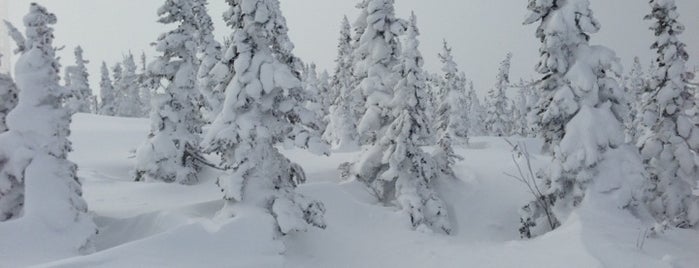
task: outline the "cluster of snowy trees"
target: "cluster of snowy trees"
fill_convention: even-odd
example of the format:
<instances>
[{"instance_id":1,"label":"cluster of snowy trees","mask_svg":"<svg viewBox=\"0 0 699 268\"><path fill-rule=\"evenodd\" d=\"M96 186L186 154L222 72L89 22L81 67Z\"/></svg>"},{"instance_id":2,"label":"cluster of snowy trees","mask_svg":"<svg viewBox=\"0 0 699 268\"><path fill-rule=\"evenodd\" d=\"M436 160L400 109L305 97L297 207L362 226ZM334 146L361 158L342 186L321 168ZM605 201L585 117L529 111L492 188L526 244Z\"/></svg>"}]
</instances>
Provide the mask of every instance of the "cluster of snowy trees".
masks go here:
<instances>
[{"instance_id":1,"label":"cluster of snowy trees","mask_svg":"<svg viewBox=\"0 0 699 268\"><path fill-rule=\"evenodd\" d=\"M699 198L692 193L699 177L699 112L696 88L689 82L695 77L686 69L687 53L679 37L683 30L673 0L652 0L650 16L657 41L651 47L658 55L647 73L638 59L623 79L620 61L609 47L589 45L590 36L600 29L587 0L547 1L529 0L527 24L540 23L535 36L541 41L540 60L536 68L542 79L512 83L509 73L512 55L508 54L498 70L497 82L482 105L471 82L459 69L447 41L438 57L442 64L440 74L426 72L419 42L420 31L415 13L407 20L395 16L394 0L362 0L356 7L361 11L354 24L343 18L334 73L319 72L314 64L305 64L295 56L278 0L228 0L229 8L223 15L232 32L223 45L215 39L206 0L166 0L158 10L159 21L173 29L159 36L154 44L158 55L150 64L142 55L140 69L131 53L111 68L102 62L99 101L92 95L82 48L75 48L75 65L66 68L61 86L52 26L57 18L40 5L33 4L24 20L26 35L8 24L19 55L14 78L0 73L0 221L40 218L75 232L74 248L87 251L96 229L81 195L76 165L65 157L72 148L68 139L71 114L81 112L127 117L151 116L150 134L136 152L135 181L199 184L205 165L224 171L217 181L226 204L219 215L229 218L252 206L272 217L279 236L311 227L325 228L323 204L299 194L295 188L307 180L302 168L279 152L279 146L303 148L319 155L328 155L332 150L362 150L355 161L341 165L343 178L363 183L380 203L397 207L416 230L449 234L452 230L446 204L435 189L437 182L454 178L453 166L460 158L452 146L466 143L476 135L540 137L553 158L549 167L537 172L536 198L521 209L522 237L533 237L557 228L591 193L600 179L604 164L637 162L646 169L622 174L621 185L602 194L617 196L618 206L653 218L664 227L688 228L699 225ZM208 163L206 156L218 156L220 163ZM509 88L518 90L508 98Z\"/></svg>"},{"instance_id":2,"label":"cluster of snowy trees","mask_svg":"<svg viewBox=\"0 0 699 268\"><path fill-rule=\"evenodd\" d=\"M338 48L337 67L333 75L318 71L314 64L305 64L293 54L293 45L287 36L287 27L276 0L229 1L230 9L223 15L233 32L224 46L214 41L206 1L169 0L159 9L160 23L175 25L175 29L160 36L155 44L160 56L148 66L147 73L155 82L151 132L147 140L137 149L135 177L137 181L175 182L185 184L197 184L203 166L216 166L226 172L217 180L227 204L219 215L236 215L241 206L259 207L274 218L280 234L303 230L309 226L324 227L324 205L296 193L295 188L306 180L303 169L280 153L276 145L295 146L319 154L329 154L331 146L339 150L361 146L365 149L357 161L343 165L347 178L364 182L380 201L400 207L415 228L450 233L445 204L433 189L435 180L454 176L451 168L458 157L451 147L453 142L466 142L470 131L469 111L477 110L467 104L476 98L474 92L466 92L467 80L458 70L447 44L443 53L444 73L436 89L430 89L419 46L417 20L414 14L409 21L395 17L393 1L363 1L359 6L361 14L354 26L354 37L348 19L343 20ZM108 75L102 75L105 92L114 91ZM220 164L208 163L204 155L219 155ZM439 149L429 153L423 147L433 145ZM436 102L440 109L433 109Z\"/></svg>"},{"instance_id":3,"label":"cluster of snowy trees","mask_svg":"<svg viewBox=\"0 0 699 268\"><path fill-rule=\"evenodd\" d=\"M653 21L652 30L657 39L651 47L657 54L648 76L643 74L641 63L637 59L623 86L618 82L623 68L614 52L607 47L589 45L590 35L600 30L600 23L594 17L587 0L559 1L529 1L530 14L525 24L539 23L536 36L542 43L540 60L536 70L544 76L536 85L540 99L534 110L536 127L544 139L553 158L551 167L538 173L541 181L536 199L521 209L522 237L536 236L560 226L571 212L585 202L586 196L591 195L600 198L595 189L596 184L610 184L609 180L621 182L619 186L604 193L617 198L615 206L631 210L637 215L651 215L662 228L674 227L689 228L699 224L699 197L692 193L699 179L699 118L695 88L690 88L689 83L693 76L686 66L688 55L679 37L685 28L677 20L679 16L674 0L650 0L651 12L645 19ZM619 174L614 178L600 177L601 166L630 163L641 160L645 170Z\"/></svg>"},{"instance_id":4,"label":"cluster of snowy trees","mask_svg":"<svg viewBox=\"0 0 699 268\"><path fill-rule=\"evenodd\" d=\"M100 99L99 103L94 105L94 109L90 112L108 116L131 117L143 118L149 116L151 109L151 100L154 94L155 89L159 86L157 79L158 75L152 73L147 70L147 60L145 54L142 54L140 60L140 66L137 65L133 54L130 52L123 57L123 61L116 64L110 69L105 62L102 63L100 81Z\"/></svg>"}]
</instances>

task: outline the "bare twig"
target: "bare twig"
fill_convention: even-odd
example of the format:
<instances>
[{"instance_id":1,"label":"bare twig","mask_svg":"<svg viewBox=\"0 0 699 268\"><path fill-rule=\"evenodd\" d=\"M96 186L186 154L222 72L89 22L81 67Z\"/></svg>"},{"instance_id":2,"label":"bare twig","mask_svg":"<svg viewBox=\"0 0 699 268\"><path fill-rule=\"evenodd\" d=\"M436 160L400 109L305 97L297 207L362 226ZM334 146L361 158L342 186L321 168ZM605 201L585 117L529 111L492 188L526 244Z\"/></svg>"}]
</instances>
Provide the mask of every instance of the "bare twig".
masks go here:
<instances>
[{"instance_id":1,"label":"bare twig","mask_svg":"<svg viewBox=\"0 0 699 268\"><path fill-rule=\"evenodd\" d=\"M554 221L551 207L547 200L546 196L540 189L536 180L537 178L534 171L531 160L531 156L527 148L526 144L520 142L516 144L506 139L505 140L513 149L512 161L513 161L517 169L518 175L514 175L506 173L504 174L526 185L529 191L534 197L536 201L543 210L546 215L550 228L553 229L556 227ZM519 161L517 161L518 156L525 160L525 168L523 168Z\"/></svg>"}]
</instances>

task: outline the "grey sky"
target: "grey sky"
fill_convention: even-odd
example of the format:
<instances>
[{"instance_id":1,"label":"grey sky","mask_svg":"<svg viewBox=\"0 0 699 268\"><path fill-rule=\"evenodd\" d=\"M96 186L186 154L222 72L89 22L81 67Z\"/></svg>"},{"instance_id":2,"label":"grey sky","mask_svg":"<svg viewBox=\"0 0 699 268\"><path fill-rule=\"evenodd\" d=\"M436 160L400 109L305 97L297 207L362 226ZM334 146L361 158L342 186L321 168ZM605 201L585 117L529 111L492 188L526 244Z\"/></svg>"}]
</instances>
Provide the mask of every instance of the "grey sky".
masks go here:
<instances>
[{"instance_id":1,"label":"grey sky","mask_svg":"<svg viewBox=\"0 0 699 268\"><path fill-rule=\"evenodd\" d=\"M526 0L396 0L397 15L407 17L411 10L415 10L422 31L421 42L428 69L435 71L440 70L436 54L440 51L442 39L446 38L454 48L455 56L460 67L475 83L482 96L494 82L498 65L508 51L514 54L512 74L513 79L534 77L533 68L537 60L539 43L534 37L534 26L522 26L522 21L526 13ZM63 66L73 63L72 48L77 45L83 45L87 58L91 60L92 87L98 91L99 65L103 59L111 65L121 59L123 53L130 50L137 54L144 50L150 56L154 56L149 45L166 28L156 23L155 11L163 1L157 0L9 0L9 20L17 24L26 12L29 2L38 2L46 6L59 17L59 22L56 28L57 44L67 46L63 53ZM346 13L353 22L356 12L354 6L358 0L282 0L282 9L287 18L292 40L296 45L296 54L307 62L315 62L322 68L332 69L340 19ZM648 49L653 39L647 23L641 19L649 8L646 0L591 0L592 8L603 27L601 32L593 36L592 43L610 46L627 65L635 55L639 55L646 66L651 60L652 52ZM689 53L693 56L689 66L699 65L699 16L689 16L699 12L699 0L676 0L681 14L680 20L688 27L682 38L688 45ZM217 22L217 36L220 40L231 32L220 19L227 6L224 0L211 0L210 12Z\"/></svg>"}]
</instances>

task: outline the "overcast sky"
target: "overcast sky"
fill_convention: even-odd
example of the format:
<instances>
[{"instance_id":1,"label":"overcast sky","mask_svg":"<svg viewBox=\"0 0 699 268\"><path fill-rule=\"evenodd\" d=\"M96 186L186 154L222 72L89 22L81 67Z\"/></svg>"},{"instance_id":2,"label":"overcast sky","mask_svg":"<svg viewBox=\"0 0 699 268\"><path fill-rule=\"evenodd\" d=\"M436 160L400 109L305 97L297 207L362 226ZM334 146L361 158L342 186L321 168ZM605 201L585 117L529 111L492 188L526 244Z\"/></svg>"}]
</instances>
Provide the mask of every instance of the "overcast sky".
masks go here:
<instances>
[{"instance_id":1,"label":"overcast sky","mask_svg":"<svg viewBox=\"0 0 699 268\"><path fill-rule=\"evenodd\" d=\"M535 27L521 25L526 13L526 0L396 0L397 15L407 17L412 9L417 13L421 32L422 49L429 70L434 71L440 70L436 54L440 51L442 39L446 38L454 48L456 60L460 67L476 84L482 96L493 85L499 62L504 58L507 52L514 53L512 75L514 79L534 77L533 67L537 62L539 44L534 35ZM64 66L73 63L72 48L77 45L83 46L86 57L92 61L90 65L92 87L98 91L99 66L104 59L111 65L120 60L123 54L130 50L135 53L146 52L151 58L154 54L149 46L165 28L157 23L156 11L163 0L0 0L9 2L9 20L19 26L30 2L40 2L59 17L56 27L56 44L67 46L61 54ZM352 22L357 12L354 7L358 0L281 0L283 12L287 18L291 37L296 46L296 54L307 62L315 62L322 68L333 69L340 20L346 13ZM590 0L592 9L602 25L601 32L593 36L592 43L606 45L617 51L619 57L628 65L634 56L640 56L646 66L651 60L652 52L648 49L654 37L642 17L650 10L646 0ZM676 0L681 15L680 20L688 27L681 39L686 42L692 58L690 62L691 67L699 64L699 16L689 16L699 13L699 0ZM217 37L221 39L231 33L220 18L227 5L224 0L211 0L210 12L217 24Z\"/></svg>"}]
</instances>

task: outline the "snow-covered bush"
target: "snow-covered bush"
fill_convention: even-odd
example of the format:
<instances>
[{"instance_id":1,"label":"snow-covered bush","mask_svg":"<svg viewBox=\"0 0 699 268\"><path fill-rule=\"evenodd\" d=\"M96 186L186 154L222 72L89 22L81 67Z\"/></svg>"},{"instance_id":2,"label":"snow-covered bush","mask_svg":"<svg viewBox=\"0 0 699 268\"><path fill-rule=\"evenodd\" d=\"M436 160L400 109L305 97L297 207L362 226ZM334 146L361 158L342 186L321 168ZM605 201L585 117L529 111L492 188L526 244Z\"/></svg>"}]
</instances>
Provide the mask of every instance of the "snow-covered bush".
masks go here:
<instances>
[{"instance_id":1,"label":"snow-covered bush","mask_svg":"<svg viewBox=\"0 0 699 268\"><path fill-rule=\"evenodd\" d=\"M51 25L57 22L56 16L46 10L43 6L33 3L23 21L26 28L26 38L23 43L18 43L20 56L16 62L15 71L16 84L19 89L19 102L7 117L8 131L0 135L0 220L17 219L0 224L0 234L4 235L0 242L0 248L9 249L21 241L13 241L14 234L25 235L24 239L32 239L25 234L33 233L43 241L29 241L35 243L63 243L58 246L75 253L91 250L91 240L98 230L87 212L87 206L82 197L81 185L77 175L77 166L66 159L72 146L68 138L72 112L62 104L70 92L58 84L60 66L56 58L53 42L53 29Z\"/></svg>"},{"instance_id":2,"label":"snow-covered bush","mask_svg":"<svg viewBox=\"0 0 699 268\"><path fill-rule=\"evenodd\" d=\"M304 107L304 91L301 85L298 60L292 54L293 45L288 37L285 19L281 13L278 0L229 0L230 9L226 12L224 17L233 30L230 44L220 65L231 64L222 68L232 70L233 75L225 81L226 97L222 111L213 123L202 144L208 152L218 153L222 158L222 165L229 170L218 181L227 202L220 214L224 216L236 215L236 207L243 205L258 207L276 218L276 229L282 234L305 230L310 226L325 228L323 216L325 209L321 202L308 199L295 191L296 186L305 181L305 174L301 167L293 163L278 151L276 145L282 143L308 149L317 153L329 153L329 147L320 140L315 115Z\"/></svg>"}]
</instances>

